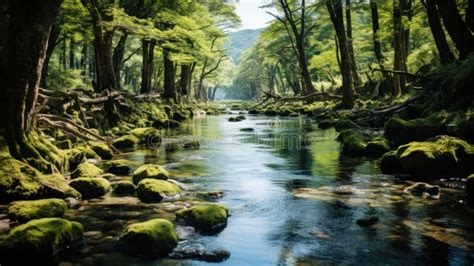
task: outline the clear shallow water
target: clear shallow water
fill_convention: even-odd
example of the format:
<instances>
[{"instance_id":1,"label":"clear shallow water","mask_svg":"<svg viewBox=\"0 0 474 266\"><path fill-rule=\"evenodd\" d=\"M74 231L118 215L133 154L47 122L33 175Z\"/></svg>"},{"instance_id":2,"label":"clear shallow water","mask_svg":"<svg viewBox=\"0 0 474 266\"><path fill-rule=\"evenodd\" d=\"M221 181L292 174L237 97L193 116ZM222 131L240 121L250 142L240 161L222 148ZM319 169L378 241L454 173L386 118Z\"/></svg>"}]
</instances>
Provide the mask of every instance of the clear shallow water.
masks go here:
<instances>
[{"instance_id":1,"label":"clear shallow water","mask_svg":"<svg viewBox=\"0 0 474 266\"><path fill-rule=\"evenodd\" d=\"M383 264L390 265L411 264L434 264L471 265L474 261L474 214L461 202L462 192L443 188L441 200L417 198L403 193L406 184L392 177L381 175L376 161L341 157L338 144L335 140L337 133L332 130L320 130L308 120L301 118L281 119L277 120L259 116L247 116L248 120L229 124L227 115L197 118L178 129L167 133L179 139L185 136L200 139L201 149L166 152L162 146L160 150L139 150L122 156L138 163L156 163L166 166L174 176L190 186L192 190L225 191L225 196L217 201L228 207L231 215L226 229L216 236L194 236L189 241L193 243L199 243L208 248L219 248L229 251L231 255L224 265L321 265ZM146 261L121 254L114 247L113 234L121 229L125 223L154 216L153 211L145 207L126 209L126 204L137 204L133 199L125 199L120 211L112 215L113 207L91 207L89 211L78 211L75 216L84 223L87 230L101 230L104 234L72 258L70 262L83 264L184 265L200 265L206 262L187 260L164 260ZM359 227L355 220L374 214L380 219L378 224L370 228ZM342 186L352 186L353 193L348 195L333 193ZM111 217L93 218L101 213L109 213ZM240 132L241 128L254 128L255 132ZM119 213L123 216L121 222L117 217Z\"/></svg>"}]
</instances>

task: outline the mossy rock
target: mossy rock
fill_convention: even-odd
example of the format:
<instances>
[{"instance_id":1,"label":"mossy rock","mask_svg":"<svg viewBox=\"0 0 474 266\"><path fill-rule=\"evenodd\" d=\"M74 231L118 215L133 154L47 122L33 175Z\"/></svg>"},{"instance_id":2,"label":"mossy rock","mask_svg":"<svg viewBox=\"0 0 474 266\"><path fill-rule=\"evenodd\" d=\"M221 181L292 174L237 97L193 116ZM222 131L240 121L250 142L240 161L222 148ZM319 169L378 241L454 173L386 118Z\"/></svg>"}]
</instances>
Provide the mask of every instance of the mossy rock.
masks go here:
<instances>
[{"instance_id":1,"label":"mossy rock","mask_svg":"<svg viewBox=\"0 0 474 266\"><path fill-rule=\"evenodd\" d=\"M6 265L11 263L17 265L51 264L55 264L55 257L57 253L79 245L83 238L83 228L80 223L74 222L59 218L43 218L30 221L11 230L0 243L0 263Z\"/></svg>"},{"instance_id":2,"label":"mossy rock","mask_svg":"<svg viewBox=\"0 0 474 266\"><path fill-rule=\"evenodd\" d=\"M136 191L139 198L142 202L149 203L156 203L161 201L164 199L170 198L178 195L181 191L178 186L172 183L163 180L151 179L143 179L138 183Z\"/></svg>"},{"instance_id":3,"label":"mossy rock","mask_svg":"<svg viewBox=\"0 0 474 266\"><path fill-rule=\"evenodd\" d=\"M205 205L193 206L193 207L176 212L177 219L183 221L185 224L193 227L197 230L203 233L212 234L217 233L221 231L225 228L227 224L228 212L227 208L221 205L217 204L207 204Z\"/></svg>"},{"instance_id":4,"label":"mossy rock","mask_svg":"<svg viewBox=\"0 0 474 266\"><path fill-rule=\"evenodd\" d=\"M166 180L169 178L169 174L167 170L162 167L158 165L151 164L147 164L140 167L135 170L132 175L133 181L137 185L141 180L149 178L151 179Z\"/></svg>"},{"instance_id":5,"label":"mossy rock","mask_svg":"<svg viewBox=\"0 0 474 266\"><path fill-rule=\"evenodd\" d=\"M181 110L183 111L177 111L173 112L173 114L172 118L177 121L183 121L191 117L191 116L190 112L186 110Z\"/></svg>"},{"instance_id":6,"label":"mossy rock","mask_svg":"<svg viewBox=\"0 0 474 266\"><path fill-rule=\"evenodd\" d=\"M24 223L31 220L36 219L51 217L62 217L67 209L67 205L65 201L61 199L40 199L42 200L22 201L18 201L12 203L8 210L8 215L11 220L18 221L21 223Z\"/></svg>"},{"instance_id":7,"label":"mossy rock","mask_svg":"<svg viewBox=\"0 0 474 266\"><path fill-rule=\"evenodd\" d=\"M256 109L250 109L248 112L248 114L252 115L256 115L260 113L260 111Z\"/></svg>"},{"instance_id":8,"label":"mossy rock","mask_svg":"<svg viewBox=\"0 0 474 266\"><path fill-rule=\"evenodd\" d=\"M349 129L350 130L345 130L338 136L338 140L342 143L342 151L344 155L355 156L363 156L367 146L367 142L368 136L362 132L357 130L353 130Z\"/></svg>"},{"instance_id":9,"label":"mossy rock","mask_svg":"<svg viewBox=\"0 0 474 266\"><path fill-rule=\"evenodd\" d=\"M397 157L403 166L404 170L409 174L422 177L460 177L467 176L474 171L474 146L464 141L454 137L446 136L440 136L423 142L413 142L399 147L397 151Z\"/></svg>"},{"instance_id":10,"label":"mossy rock","mask_svg":"<svg viewBox=\"0 0 474 266\"><path fill-rule=\"evenodd\" d=\"M246 117L244 115L240 115L236 117L236 119L240 120L243 121L241 120L246 120Z\"/></svg>"},{"instance_id":11,"label":"mossy rock","mask_svg":"<svg viewBox=\"0 0 474 266\"><path fill-rule=\"evenodd\" d=\"M186 139L181 142L181 146L186 149L196 149L200 148L200 144L198 140L194 139Z\"/></svg>"},{"instance_id":12,"label":"mossy rock","mask_svg":"<svg viewBox=\"0 0 474 266\"><path fill-rule=\"evenodd\" d=\"M147 144L160 145L162 140L160 134L158 130L152 127L147 127L145 128L137 128L130 131L129 133L134 136L138 139L140 144Z\"/></svg>"},{"instance_id":13,"label":"mossy rock","mask_svg":"<svg viewBox=\"0 0 474 266\"><path fill-rule=\"evenodd\" d=\"M79 193L70 187L68 185L65 179L60 174L42 175L38 170L23 162L7 157L0 157L0 202L8 202L16 200L29 200L43 198L53 198L80 197Z\"/></svg>"},{"instance_id":14,"label":"mossy rock","mask_svg":"<svg viewBox=\"0 0 474 266\"><path fill-rule=\"evenodd\" d=\"M65 140L63 141L62 141L58 143L57 142L57 147L61 149L68 150L66 149L71 149L73 145L72 146L72 141L70 140Z\"/></svg>"},{"instance_id":15,"label":"mossy rock","mask_svg":"<svg viewBox=\"0 0 474 266\"><path fill-rule=\"evenodd\" d=\"M390 151L390 144L388 140L382 137L375 137L367 143L367 145L364 151L364 155L370 157L380 157L384 155L386 153Z\"/></svg>"},{"instance_id":16,"label":"mossy rock","mask_svg":"<svg viewBox=\"0 0 474 266\"><path fill-rule=\"evenodd\" d=\"M360 127L355 123L352 121L348 119L339 119L335 121L332 124L336 130L338 132L342 132L340 131L351 129L356 129Z\"/></svg>"},{"instance_id":17,"label":"mossy rock","mask_svg":"<svg viewBox=\"0 0 474 266\"><path fill-rule=\"evenodd\" d=\"M81 164L71 173L71 178L88 177L96 177L101 175L104 173L103 170L93 164L88 162L85 162Z\"/></svg>"},{"instance_id":18,"label":"mossy rock","mask_svg":"<svg viewBox=\"0 0 474 266\"><path fill-rule=\"evenodd\" d=\"M434 113L424 118L420 118L412 120L407 121L400 118L393 118L387 121L384 127L385 129L385 136L394 142L396 146L409 143L415 141L423 141L436 136L441 135L446 133L446 128L445 124L448 119L448 113L443 111L441 112Z\"/></svg>"},{"instance_id":19,"label":"mossy rock","mask_svg":"<svg viewBox=\"0 0 474 266\"><path fill-rule=\"evenodd\" d=\"M107 179L101 178L78 178L70 181L70 186L74 188L81 193L83 199L99 198L105 195L110 189L110 184Z\"/></svg>"},{"instance_id":20,"label":"mossy rock","mask_svg":"<svg viewBox=\"0 0 474 266\"><path fill-rule=\"evenodd\" d=\"M238 119L235 117L231 117L227 120L230 122L239 122L243 120Z\"/></svg>"},{"instance_id":21,"label":"mossy rock","mask_svg":"<svg viewBox=\"0 0 474 266\"><path fill-rule=\"evenodd\" d=\"M89 144L92 150L103 159L105 160L109 160L113 158L113 152L111 148L106 144L101 142L89 142Z\"/></svg>"},{"instance_id":22,"label":"mossy rock","mask_svg":"<svg viewBox=\"0 0 474 266\"><path fill-rule=\"evenodd\" d=\"M174 226L172 223L164 219L155 219L144 222L132 224L126 227L119 240L124 244L126 251L133 255L148 257L162 257L167 255L178 245L178 238L175 231Z\"/></svg>"},{"instance_id":23,"label":"mossy rock","mask_svg":"<svg viewBox=\"0 0 474 266\"><path fill-rule=\"evenodd\" d=\"M472 174L467 178L466 183L466 190L468 202L470 205L470 206L474 207L474 174Z\"/></svg>"},{"instance_id":24,"label":"mossy rock","mask_svg":"<svg viewBox=\"0 0 474 266\"><path fill-rule=\"evenodd\" d=\"M126 181L119 181L115 182L112 182L111 185L113 189L113 194L118 195L122 195L120 196L127 195L134 195L135 193L136 187L132 182Z\"/></svg>"},{"instance_id":25,"label":"mossy rock","mask_svg":"<svg viewBox=\"0 0 474 266\"><path fill-rule=\"evenodd\" d=\"M256 130L253 128L241 128L240 131L245 132L253 132Z\"/></svg>"},{"instance_id":26,"label":"mossy rock","mask_svg":"<svg viewBox=\"0 0 474 266\"><path fill-rule=\"evenodd\" d=\"M318 123L318 128L323 129L327 129L331 128L334 121L332 120L322 120L322 121Z\"/></svg>"},{"instance_id":27,"label":"mossy rock","mask_svg":"<svg viewBox=\"0 0 474 266\"><path fill-rule=\"evenodd\" d=\"M265 115L270 116L276 116L280 113L276 110L274 109L266 109L264 112Z\"/></svg>"},{"instance_id":28,"label":"mossy rock","mask_svg":"<svg viewBox=\"0 0 474 266\"><path fill-rule=\"evenodd\" d=\"M405 173L405 170L404 170L402 165L398 159L397 156L397 151L395 150L384 154L380 162L380 168L382 173L385 174L392 175L397 174L401 174Z\"/></svg>"},{"instance_id":29,"label":"mossy rock","mask_svg":"<svg viewBox=\"0 0 474 266\"><path fill-rule=\"evenodd\" d=\"M106 171L107 173L111 173L111 174L123 176L130 175L135 167L132 162L127 160L121 159L117 160L115 160L105 163Z\"/></svg>"},{"instance_id":30,"label":"mossy rock","mask_svg":"<svg viewBox=\"0 0 474 266\"><path fill-rule=\"evenodd\" d=\"M112 145L116 148L120 150L131 149L136 147L136 146L140 141L139 139L132 135L125 135L123 136L118 138L114 140Z\"/></svg>"},{"instance_id":31,"label":"mossy rock","mask_svg":"<svg viewBox=\"0 0 474 266\"><path fill-rule=\"evenodd\" d=\"M86 146L78 146L74 148L69 150L66 150L66 155L69 162L70 170L72 171L76 169L78 165L88 159L100 159L100 156L91 149L90 147Z\"/></svg>"}]
</instances>

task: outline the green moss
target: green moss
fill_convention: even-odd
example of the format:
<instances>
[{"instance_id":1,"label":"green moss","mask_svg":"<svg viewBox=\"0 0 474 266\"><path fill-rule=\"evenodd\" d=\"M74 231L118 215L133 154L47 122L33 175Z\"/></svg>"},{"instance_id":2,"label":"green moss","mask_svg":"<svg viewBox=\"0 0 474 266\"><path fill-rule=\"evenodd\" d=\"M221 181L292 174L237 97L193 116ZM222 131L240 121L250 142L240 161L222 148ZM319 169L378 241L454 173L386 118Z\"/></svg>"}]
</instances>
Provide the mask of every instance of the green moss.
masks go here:
<instances>
[{"instance_id":1,"label":"green moss","mask_svg":"<svg viewBox=\"0 0 474 266\"><path fill-rule=\"evenodd\" d=\"M24 201L19 201L12 203L8 210L8 215L11 220L18 221L22 223L35 219L45 218L50 217L62 217L67 210L67 206L63 199L43 199L42 200Z\"/></svg>"},{"instance_id":2,"label":"green moss","mask_svg":"<svg viewBox=\"0 0 474 266\"><path fill-rule=\"evenodd\" d=\"M120 238L120 241L124 243L125 249L130 253L134 255L139 255L149 257L158 257L165 256L171 252L178 244L178 239L172 223L163 219L155 219L144 222L130 225L125 229Z\"/></svg>"},{"instance_id":3,"label":"green moss","mask_svg":"<svg viewBox=\"0 0 474 266\"><path fill-rule=\"evenodd\" d=\"M169 182L163 180L151 179L143 179L138 183L137 190L137 194L141 201L148 203L156 202L160 202L161 200L175 196L177 196L181 191L178 186Z\"/></svg>"},{"instance_id":4,"label":"green moss","mask_svg":"<svg viewBox=\"0 0 474 266\"><path fill-rule=\"evenodd\" d=\"M157 144L161 143L161 137L159 131L156 129L151 127L148 127L144 128L137 128L130 131L129 133L139 139L141 144L146 144L150 143Z\"/></svg>"},{"instance_id":5,"label":"green moss","mask_svg":"<svg viewBox=\"0 0 474 266\"><path fill-rule=\"evenodd\" d=\"M89 144L92 150L103 159L105 160L109 160L113 158L113 152L111 148L105 143L101 142L89 142Z\"/></svg>"},{"instance_id":6,"label":"green moss","mask_svg":"<svg viewBox=\"0 0 474 266\"><path fill-rule=\"evenodd\" d=\"M106 169L107 167L107 172L110 173L117 175L121 175L123 176L128 175L133 171L134 167L133 162L127 160L119 159L120 160L115 160L107 162L105 165Z\"/></svg>"},{"instance_id":7,"label":"green moss","mask_svg":"<svg viewBox=\"0 0 474 266\"><path fill-rule=\"evenodd\" d=\"M110 189L110 183L106 179L102 178L78 178L71 181L70 186L74 188L81 193L83 199L98 198L104 196Z\"/></svg>"},{"instance_id":8,"label":"green moss","mask_svg":"<svg viewBox=\"0 0 474 266\"><path fill-rule=\"evenodd\" d=\"M81 163L71 174L72 179L73 178L86 177L96 177L101 175L104 173L102 169L99 168L93 164L88 162L83 162L85 163Z\"/></svg>"},{"instance_id":9,"label":"green moss","mask_svg":"<svg viewBox=\"0 0 474 266\"><path fill-rule=\"evenodd\" d=\"M72 144L71 140L65 140L60 142L56 145L60 148L63 149L70 149L72 148Z\"/></svg>"},{"instance_id":10,"label":"green moss","mask_svg":"<svg viewBox=\"0 0 474 266\"><path fill-rule=\"evenodd\" d=\"M78 146L74 148L69 150L65 151L70 168L70 172L76 169L78 165L85 161L87 159L100 159L100 156L87 146Z\"/></svg>"},{"instance_id":11,"label":"green moss","mask_svg":"<svg viewBox=\"0 0 474 266\"><path fill-rule=\"evenodd\" d=\"M372 157L379 157L390 151L390 144L388 140L382 137L375 137L367 143L367 145L364 151L365 156Z\"/></svg>"},{"instance_id":12,"label":"green moss","mask_svg":"<svg viewBox=\"0 0 474 266\"><path fill-rule=\"evenodd\" d=\"M116 195L134 195L135 193L136 187L132 182L126 181L118 181L116 182L112 182L111 185L113 189L113 193Z\"/></svg>"},{"instance_id":13,"label":"green moss","mask_svg":"<svg viewBox=\"0 0 474 266\"><path fill-rule=\"evenodd\" d=\"M339 132L349 129L355 129L360 127L352 121L348 119L339 119L335 121L332 124L338 133Z\"/></svg>"},{"instance_id":14,"label":"green moss","mask_svg":"<svg viewBox=\"0 0 474 266\"><path fill-rule=\"evenodd\" d=\"M408 174L424 177L441 177L466 176L474 171L474 146L454 137L446 136L440 136L423 142L413 142L399 147L397 153L397 157Z\"/></svg>"},{"instance_id":15,"label":"green moss","mask_svg":"<svg viewBox=\"0 0 474 266\"><path fill-rule=\"evenodd\" d=\"M54 256L59 252L70 248L81 241L83 237L83 228L80 223L74 222L59 218L43 218L41 219L33 220L17 227L10 231L0 244L0 260L13 261L19 265L30 262L34 259L39 263L43 264L52 264L54 260Z\"/></svg>"},{"instance_id":16,"label":"green moss","mask_svg":"<svg viewBox=\"0 0 474 266\"><path fill-rule=\"evenodd\" d=\"M221 231L227 226L228 210L224 206L217 204L206 204L192 207L187 209L181 210L176 213L176 217L180 220L184 221L186 225L193 226L197 230L206 233L216 233Z\"/></svg>"},{"instance_id":17,"label":"green moss","mask_svg":"<svg viewBox=\"0 0 474 266\"><path fill-rule=\"evenodd\" d=\"M394 142L396 146L408 143L414 141L421 141L440 135L445 134L446 130L446 124L448 120L449 114L444 111L433 113L427 117L406 121L402 119L398 118L393 118L387 121L384 127L386 137Z\"/></svg>"},{"instance_id":18,"label":"green moss","mask_svg":"<svg viewBox=\"0 0 474 266\"><path fill-rule=\"evenodd\" d=\"M40 181L43 187L42 191L43 191L41 197L58 198L65 198L69 197L76 198L80 198L81 194L76 190L67 184L67 182L64 177L60 174L53 174L49 175L42 175Z\"/></svg>"},{"instance_id":19,"label":"green moss","mask_svg":"<svg viewBox=\"0 0 474 266\"><path fill-rule=\"evenodd\" d=\"M158 165L151 164L147 164L140 167L134 171L132 175L134 184L138 184L141 180L148 178L155 179L166 180L169 178L169 174L167 170L162 167Z\"/></svg>"},{"instance_id":20,"label":"green moss","mask_svg":"<svg viewBox=\"0 0 474 266\"><path fill-rule=\"evenodd\" d=\"M359 131L355 130L343 130L337 139L342 142L343 154L351 156L360 156L364 155L365 148L367 147L367 136L363 133Z\"/></svg>"},{"instance_id":21,"label":"green moss","mask_svg":"<svg viewBox=\"0 0 474 266\"><path fill-rule=\"evenodd\" d=\"M140 141L139 139L132 135L125 135L114 140L113 142L113 146L118 149L121 150L134 148Z\"/></svg>"}]
</instances>

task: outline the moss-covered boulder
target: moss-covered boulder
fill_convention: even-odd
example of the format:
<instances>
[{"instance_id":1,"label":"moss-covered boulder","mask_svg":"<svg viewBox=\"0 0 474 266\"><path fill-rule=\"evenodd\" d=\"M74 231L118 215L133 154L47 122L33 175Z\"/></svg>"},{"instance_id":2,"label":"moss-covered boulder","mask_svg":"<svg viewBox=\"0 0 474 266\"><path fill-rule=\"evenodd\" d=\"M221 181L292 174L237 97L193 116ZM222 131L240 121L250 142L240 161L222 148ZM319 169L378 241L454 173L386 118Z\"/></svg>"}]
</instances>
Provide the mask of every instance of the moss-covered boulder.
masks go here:
<instances>
[{"instance_id":1,"label":"moss-covered boulder","mask_svg":"<svg viewBox=\"0 0 474 266\"><path fill-rule=\"evenodd\" d=\"M145 128L137 128L130 131L129 133L134 136L138 139L140 144L151 144L159 146L161 143L161 136L158 130L152 127L147 127Z\"/></svg>"},{"instance_id":2,"label":"moss-covered boulder","mask_svg":"<svg viewBox=\"0 0 474 266\"><path fill-rule=\"evenodd\" d=\"M7 157L0 156L0 202L8 202L16 200L27 200L43 198L53 198L80 197L80 194L69 186L64 178L60 174L42 175L38 170L23 162Z\"/></svg>"},{"instance_id":3,"label":"moss-covered boulder","mask_svg":"<svg viewBox=\"0 0 474 266\"><path fill-rule=\"evenodd\" d=\"M169 178L169 174L167 170L162 167L158 165L151 164L147 164L140 167L135 170L132 175L133 181L137 185L141 180L149 178L153 179L166 180Z\"/></svg>"},{"instance_id":4,"label":"moss-covered boulder","mask_svg":"<svg viewBox=\"0 0 474 266\"><path fill-rule=\"evenodd\" d=\"M181 142L181 146L186 149L196 149L200 148L200 144L198 140L196 139L186 139Z\"/></svg>"},{"instance_id":5,"label":"moss-covered boulder","mask_svg":"<svg viewBox=\"0 0 474 266\"><path fill-rule=\"evenodd\" d=\"M126 181L115 181L117 182L112 182L111 185L113 189L113 194L122 196L129 195L134 195L135 193L136 187L132 182Z\"/></svg>"},{"instance_id":6,"label":"moss-covered boulder","mask_svg":"<svg viewBox=\"0 0 474 266\"><path fill-rule=\"evenodd\" d=\"M83 240L83 228L80 223L74 222L59 218L43 218L30 221L15 228L8 233L0 243L0 263L7 265L11 264L18 265L27 265L42 264L46 265L55 263L55 257L59 252L67 250L76 246Z\"/></svg>"},{"instance_id":7,"label":"moss-covered boulder","mask_svg":"<svg viewBox=\"0 0 474 266\"><path fill-rule=\"evenodd\" d=\"M131 149L135 147L140 141L139 139L132 135L125 135L123 136L118 138L113 141L112 145L116 148L120 150Z\"/></svg>"},{"instance_id":8,"label":"moss-covered boulder","mask_svg":"<svg viewBox=\"0 0 474 266\"><path fill-rule=\"evenodd\" d=\"M336 130L337 132L341 132L344 130L352 129L356 129L360 127L355 123L352 121L348 119L339 119L335 121L332 124Z\"/></svg>"},{"instance_id":9,"label":"moss-covered boulder","mask_svg":"<svg viewBox=\"0 0 474 266\"><path fill-rule=\"evenodd\" d=\"M69 162L70 170L72 171L76 169L78 165L88 159L100 159L100 156L93 151L90 147L86 146L78 146L74 148L69 150L66 150L66 155Z\"/></svg>"},{"instance_id":10,"label":"moss-covered boulder","mask_svg":"<svg viewBox=\"0 0 474 266\"><path fill-rule=\"evenodd\" d=\"M256 115L260 113L260 111L256 109L250 109L248 112L248 114L252 115Z\"/></svg>"},{"instance_id":11,"label":"moss-covered boulder","mask_svg":"<svg viewBox=\"0 0 474 266\"><path fill-rule=\"evenodd\" d=\"M228 212L227 208L221 205L217 204L208 204L196 206L176 212L177 219L203 233L212 234L217 233L221 231L225 228L227 224Z\"/></svg>"},{"instance_id":12,"label":"moss-covered boulder","mask_svg":"<svg viewBox=\"0 0 474 266\"><path fill-rule=\"evenodd\" d=\"M177 121L183 121L191 117L191 113L187 110L180 110L182 111L177 111L173 112L172 118Z\"/></svg>"},{"instance_id":13,"label":"moss-covered boulder","mask_svg":"<svg viewBox=\"0 0 474 266\"><path fill-rule=\"evenodd\" d=\"M271 108L267 108L264 112L265 115L270 116L276 116L280 113L275 109Z\"/></svg>"},{"instance_id":14,"label":"moss-covered boulder","mask_svg":"<svg viewBox=\"0 0 474 266\"><path fill-rule=\"evenodd\" d=\"M8 210L8 215L11 220L18 221L24 223L31 220L36 219L51 217L62 217L67 209L67 205L65 201L61 199L40 199L42 200L22 201L13 202L10 206Z\"/></svg>"},{"instance_id":15,"label":"moss-covered boulder","mask_svg":"<svg viewBox=\"0 0 474 266\"><path fill-rule=\"evenodd\" d=\"M365 156L372 157L379 157L390 151L390 144L388 140L382 137L375 137L368 142L366 147L364 151Z\"/></svg>"},{"instance_id":16,"label":"moss-covered boulder","mask_svg":"<svg viewBox=\"0 0 474 266\"><path fill-rule=\"evenodd\" d=\"M97 177L103 174L103 170L93 164L88 162L85 162L81 164L71 173L71 178L88 177Z\"/></svg>"},{"instance_id":17,"label":"moss-covered boulder","mask_svg":"<svg viewBox=\"0 0 474 266\"><path fill-rule=\"evenodd\" d=\"M72 180L69 185L74 188L81 193L83 199L99 198L105 195L110 189L110 184L107 179L101 178L92 178L83 177Z\"/></svg>"},{"instance_id":18,"label":"moss-covered boulder","mask_svg":"<svg viewBox=\"0 0 474 266\"><path fill-rule=\"evenodd\" d=\"M163 257L170 253L178 244L178 238L175 231L174 226L171 222L163 219L154 219L148 221L129 225L122 234L120 240L124 245L124 247L129 254L149 257Z\"/></svg>"},{"instance_id":19,"label":"moss-covered boulder","mask_svg":"<svg viewBox=\"0 0 474 266\"><path fill-rule=\"evenodd\" d=\"M179 187L172 183L163 180L151 179L144 179L139 182L136 190L138 196L140 200L146 203L156 203L161 201L164 199L170 198L178 195L181 191Z\"/></svg>"},{"instance_id":20,"label":"moss-covered boulder","mask_svg":"<svg viewBox=\"0 0 474 266\"><path fill-rule=\"evenodd\" d=\"M387 121L384 127L386 137L394 142L396 146L409 143L415 141L423 141L430 138L440 135L445 134L446 130L446 122L449 116L445 111L434 113L424 118L420 118L412 120L407 121L400 118L393 118Z\"/></svg>"},{"instance_id":21,"label":"moss-covered boulder","mask_svg":"<svg viewBox=\"0 0 474 266\"><path fill-rule=\"evenodd\" d=\"M400 162L397 157L397 151L395 150L384 154L382 158L381 157L380 166L381 172L384 174L390 175L401 174L405 173L405 169L404 171L402 164Z\"/></svg>"},{"instance_id":22,"label":"moss-covered boulder","mask_svg":"<svg viewBox=\"0 0 474 266\"><path fill-rule=\"evenodd\" d=\"M467 176L474 171L474 146L464 141L454 137L446 136L440 136L423 142L413 142L399 147L397 151L397 157L404 169L409 174L424 177L460 177Z\"/></svg>"},{"instance_id":23,"label":"moss-covered boulder","mask_svg":"<svg viewBox=\"0 0 474 266\"><path fill-rule=\"evenodd\" d=\"M111 148L105 143L101 142L90 142L89 144L92 150L103 159L105 160L109 160L113 158L113 152Z\"/></svg>"},{"instance_id":24,"label":"moss-covered boulder","mask_svg":"<svg viewBox=\"0 0 474 266\"><path fill-rule=\"evenodd\" d=\"M127 160L121 159L117 160L110 161L105 164L106 172L109 173L116 175L123 176L130 175L135 167L132 162Z\"/></svg>"},{"instance_id":25,"label":"moss-covered boulder","mask_svg":"<svg viewBox=\"0 0 474 266\"><path fill-rule=\"evenodd\" d=\"M338 140L342 143L342 148L343 154L351 156L363 156L366 148L367 146L367 142L368 136L364 133L360 131L354 130L345 130L341 132L342 133L338 136Z\"/></svg>"}]
</instances>

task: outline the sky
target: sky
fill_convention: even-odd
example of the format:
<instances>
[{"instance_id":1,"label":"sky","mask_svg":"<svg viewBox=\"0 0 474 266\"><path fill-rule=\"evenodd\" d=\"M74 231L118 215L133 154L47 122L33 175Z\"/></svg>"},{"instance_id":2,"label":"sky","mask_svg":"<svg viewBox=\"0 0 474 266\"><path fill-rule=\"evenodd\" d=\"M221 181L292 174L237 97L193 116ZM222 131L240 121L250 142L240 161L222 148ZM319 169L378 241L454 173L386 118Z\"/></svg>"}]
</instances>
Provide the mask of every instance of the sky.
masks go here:
<instances>
[{"instance_id":1,"label":"sky","mask_svg":"<svg viewBox=\"0 0 474 266\"><path fill-rule=\"evenodd\" d=\"M241 17L242 22L242 26L239 30L248 29L254 29L263 28L267 26L267 22L272 21L273 17L266 13L264 9L258 8L269 0L241 0L237 3L236 10L237 14Z\"/></svg>"}]
</instances>

